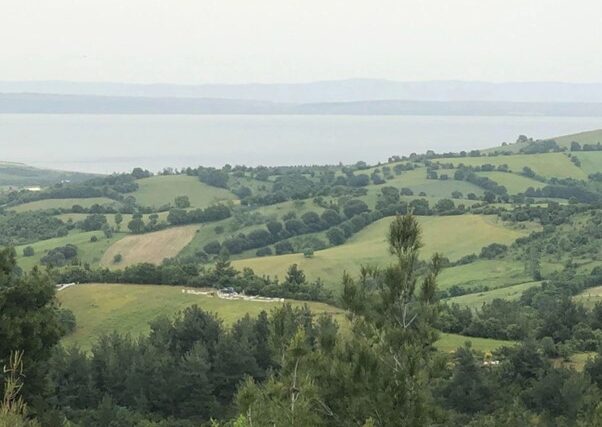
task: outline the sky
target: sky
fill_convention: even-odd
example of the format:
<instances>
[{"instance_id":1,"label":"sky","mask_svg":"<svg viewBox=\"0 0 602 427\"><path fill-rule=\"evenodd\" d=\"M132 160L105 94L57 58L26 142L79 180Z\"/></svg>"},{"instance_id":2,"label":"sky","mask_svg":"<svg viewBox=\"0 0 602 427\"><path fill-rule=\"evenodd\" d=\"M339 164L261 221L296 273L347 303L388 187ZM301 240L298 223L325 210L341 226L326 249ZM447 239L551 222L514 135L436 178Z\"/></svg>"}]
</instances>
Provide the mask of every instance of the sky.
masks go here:
<instances>
[{"instance_id":1,"label":"sky","mask_svg":"<svg viewBox=\"0 0 602 427\"><path fill-rule=\"evenodd\" d=\"M596 0L303 0L0 0L0 80L50 80L189 83L249 83L300 82L354 78L378 78L409 81L432 80L533 81L602 82L602 58L600 54L602 2Z\"/></svg>"}]
</instances>

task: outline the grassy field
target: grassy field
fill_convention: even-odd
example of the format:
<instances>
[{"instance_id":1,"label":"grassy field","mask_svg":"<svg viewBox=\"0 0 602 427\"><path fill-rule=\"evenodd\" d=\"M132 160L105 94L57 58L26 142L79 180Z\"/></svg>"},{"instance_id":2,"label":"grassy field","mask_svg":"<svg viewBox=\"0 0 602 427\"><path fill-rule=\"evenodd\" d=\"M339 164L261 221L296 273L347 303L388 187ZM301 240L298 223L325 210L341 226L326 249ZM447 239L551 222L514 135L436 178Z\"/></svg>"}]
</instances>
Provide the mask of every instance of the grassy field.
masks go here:
<instances>
[{"instance_id":1,"label":"grassy field","mask_svg":"<svg viewBox=\"0 0 602 427\"><path fill-rule=\"evenodd\" d=\"M496 166L506 164L512 172L520 173L525 166L529 167L537 174L546 178L553 177L583 179L587 179L587 173L572 163L566 154L560 153L547 153L545 154L535 154L529 155L521 154L509 156L481 157L471 157L457 158L437 159L433 161L441 163L451 163L455 166L461 163L468 166L476 166L486 164L491 164Z\"/></svg>"},{"instance_id":2,"label":"grassy field","mask_svg":"<svg viewBox=\"0 0 602 427\"><path fill-rule=\"evenodd\" d=\"M544 187L546 184L541 182L515 173L510 173L493 171L491 172L480 172L476 175L487 177L499 184L505 186L509 194L523 193L530 187L536 189Z\"/></svg>"},{"instance_id":3,"label":"grassy field","mask_svg":"<svg viewBox=\"0 0 602 427\"><path fill-rule=\"evenodd\" d=\"M438 174L449 174L449 180L430 180L426 178L426 168L420 168L410 171L404 172L390 180L387 180L385 185L395 186L396 188L406 187L410 188L417 197L421 191L432 197L447 198L451 197L452 192L459 191L465 195L469 193L473 193L477 195L482 195L483 191L480 187L465 181L457 181L453 180L453 171L440 170ZM380 188L377 188L380 193Z\"/></svg>"},{"instance_id":4,"label":"grassy field","mask_svg":"<svg viewBox=\"0 0 602 427\"><path fill-rule=\"evenodd\" d=\"M517 342L492 339L487 338L469 337L455 334L441 333L439 340L435 343L435 347L439 350L445 352L453 352L464 345L468 340L471 344L473 349L483 352L490 352L505 346L515 346Z\"/></svg>"},{"instance_id":5,"label":"grassy field","mask_svg":"<svg viewBox=\"0 0 602 427\"><path fill-rule=\"evenodd\" d=\"M196 304L207 311L216 313L226 324L230 324L247 314L255 316L264 310L269 311L283 303L236 300L227 300L209 296L184 294L181 287L149 285L90 284L71 287L58 293L58 298L62 306L73 311L76 317L77 325L76 331L64 339L65 345L76 344L86 349L90 348L96 337L114 330L136 336L148 333L150 321L161 315L171 316L189 306ZM308 304L314 313L332 313L341 324L346 322L343 312L335 307L320 303L310 302ZM295 305L302 305L302 302L290 301Z\"/></svg>"},{"instance_id":6,"label":"grassy field","mask_svg":"<svg viewBox=\"0 0 602 427\"><path fill-rule=\"evenodd\" d=\"M314 258L306 258L301 254L291 254L233 261L233 265L238 268L251 267L257 274L283 278L289 266L295 263L299 265L310 279L321 278L331 289L336 289L344 270L354 275L358 273L361 264L370 264L383 265L391 260L385 238L391 219L390 217L376 222L355 235L343 245L315 252ZM497 218L474 215L464 215L460 216L432 217L418 217L423 229L424 248L422 250L422 256L427 257L436 251L453 260L472 253L478 253L483 246L495 242L509 244L517 238L528 234L528 230L518 230L505 227Z\"/></svg>"},{"instance_id":7,"label":"grassy field","mask_svg":"<svg viewBox=\"0 0 602 427\"><path fill-rule=\"evenodd\" d=\"M579 372L582 372L588 360L595 358L597 353L595 352L581 352L573 354L569 357L568 361L561 359L563 358L552 359L553 365L557 368L563 367L569 369L573 369Z\"/></svg>"},{"instance_id":8,"label":"grassy field","mask_svg":"<svg viewBox=\"0 0 602 427\"><path fill-rule=\"evenodd\" d=\"M197 208L204 208L218 202L232 200L237 200L236 196L228 190L210 186L199 181L197 177L182 175L170 175L168 176L156 176L139 180L137 181L139 188L136 192L132 193L138 204L156 208L169 204L174 204L174 198L178 196L184 195L188 196L192 207Z\"/></svg>"},{"instance_id":9,"label":"grassy field","mask_svg":"<svg viewBox=\"0 0 602 427\"><path fill-rule=\"evenodd\" d=\"M67 209L71 209L73 205L77 205L88 208L95 204L104 205L117 205L117 201L103 197L98 197L96 198L77 198L55 199L50 199L37 201L18 205L10 208L12 210L19 212L30 211L34 210L55 209L62 208Z\"/></svg>"},{"instance_id":10,"label":"grassy field","mask_svg":"<svg viewBox=\"0 0 602 427\"><path fill-rule=\"evenodd\" d=\"M581 167L588 175L591 174L602 172L602 151L592 151L590 152L580 152L572 153L581 161Z\"/></svg>"},{"instance_id":11,"label":"grassy field","mask_svg":"<svg viewBox=\"0 0 602 427\"><path fill-rule=\"evenodd\" d=\"M196 304L205 310L217 314L228 326L247 314L254 316L265 310L269 312L283 303L277 302L268 302L221 299L213 296L183 294L181 287L153 285L87 284L68 288L58 293L58 299L62 306L73 311L76 317L77 325L75 332L62 340L65 345L76 345L89 350L98 336L115 331L122 333L128 333L135 337L147 334L150 330L149 322L160 316L172 316L189 306ZM475 349L482 351L490 351L505 345L514 345L511 341L466 337L459 335L443 333L435 345L440 351L451 352L463 345L466 341L470 341ZM323 303L307 302L314 314L327 313L333 315L344 331L348 326L348 321L343 311L335 307ZM296 306L303 306L306 302L287 301Z\"/></svg>"},{"instance_id":12,"label":"grassy field","mask_svg":"<svg viewBox=\"0 0 602 427\"><path fill-rule=\"evenodd\" d=\"M439 288L445 290L455 285L468 289L480 286L487 286L492 289L528 282L530 279L529 275L525 272L524 264L519 261L505 259L499 260L488 260L482 259L469 264L452 267L442 270L438 280Z\"/></svg>"},{"instance_id":13,"label":"grassy field","mask_svg":"<svg viewBox=\"0 0 602 427\"><path fill-rule=\"evenodd\" d=\"M102 231L94 231L92 232L72 232L67 236L40 241L29 245L25 245L16 247L18 257L17 260L20 267L26 270L30 270L34 266L40 264L40 259L51 249L69 244L72 244L78 247L78 257L82 262L94 265L99 263L104 252L114 243L126 235L122 233L114 233L113 238L107 239ZM31 257L23 257L23 249L26 246L34 247L35 255ZM91 236L96 236L98 240L95 242L90 242Z\"/></svg>"},{"instance_id":14,"label":"grassy field","mask_svg":"<svg viewBox=\"0 0 602 427\"><path fill-rule=\"evenodd\" d=\"M482 307L483 303L490 302L495 299L516 300L529 288L539 285L542 282L529 282L520 284L478 293L463 295L445 300L450 303L455 303L475 309Z\"/></svg>"},{"instance_id":15,"label":"grassy field","mask_svg":"<svg viewBox=\"0 0 602 427\"><path fill-rule=\"evenodd\" d=\"M598 286L591 288L587 289L582 292L574 297L575 302L578 302L591 309L596 303L602 302L602 286Z\"/></svg>"},{"instance_id":16,"label":"grassy field","mask_svg":"<svg viewBox=\"0 0 602 427\"><path fill-rule=\"evenodd\" d=\"M558 144L565 147L570 148L571 142L575 141L581 144L597 144L598 142L602 142L602 130L593 130L591 131L587 131L553 138Z\"/></svg>"},{"instance_id":17,"label":"grassy field","mask_svg":"<svg viewBox=\"0 0 602 427\"><path fill-rule=\"evenodd\" d=\"M108 248L102 257L101 264L108 267L123 268L129 265L146 262L155 264L159 264L166 258L175 257L193 238L198 228L198 225L187 225L189 226L174 227L159 231L144 234L130 235L116 242ZM116 264L112 261L117 254L122 254L122 261Z\"/></svg>"}]
</instances>

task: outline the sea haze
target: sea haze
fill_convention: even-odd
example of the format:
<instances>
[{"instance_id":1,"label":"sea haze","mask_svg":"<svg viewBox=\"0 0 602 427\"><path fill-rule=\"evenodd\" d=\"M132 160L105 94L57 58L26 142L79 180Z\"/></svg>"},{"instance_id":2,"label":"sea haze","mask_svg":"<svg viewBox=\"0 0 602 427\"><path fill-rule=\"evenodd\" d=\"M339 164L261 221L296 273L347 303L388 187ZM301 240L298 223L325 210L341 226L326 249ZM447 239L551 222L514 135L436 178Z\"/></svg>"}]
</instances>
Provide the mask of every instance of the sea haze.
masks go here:
<instances>
[{"instance_id":1,"label":"sea haze","mask_svg":"<svg viewBox=\"0 0 602 427\"><path fill-rule=\"evenodd\" d=\"M40 167L77 171L105 173L126 171L138 166L157 171L165 167L220 166L224 164L270 165L319 164L351 163L362 160L374 163L387 160L390 155L405 155L430 149L440 152L485 148L514 141L519 134L542 138L602 128L602 117L422 116L375 116L231 115L86 115L2 114L0 118L0 160L21 162Z\"/></svg>"}]
</instances>

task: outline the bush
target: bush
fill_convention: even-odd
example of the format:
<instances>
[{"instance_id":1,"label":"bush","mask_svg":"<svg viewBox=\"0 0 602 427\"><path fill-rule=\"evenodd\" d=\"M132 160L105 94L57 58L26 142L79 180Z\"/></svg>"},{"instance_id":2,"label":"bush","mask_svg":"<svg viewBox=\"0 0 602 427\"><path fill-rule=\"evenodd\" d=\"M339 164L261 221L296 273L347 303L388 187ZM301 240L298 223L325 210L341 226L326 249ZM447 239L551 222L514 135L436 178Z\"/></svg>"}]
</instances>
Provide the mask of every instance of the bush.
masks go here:
<instances>
[{"instance_id":1,"label":"bush","mask_svg":"<svg viewBox=\"0 0 602 427\"><path fill-rule=\"evenodd\" d=\"M361 200L357 199L352 199L345 203L343 207L343 211L348 218L350 218L361 213L369 211L369 209L367 204Z\"/></svg>"},{"instance_id":2,"label":"bush","mask_svg":"<svg viewBox=\"0 0 602 427\"><path fill-rule=\"evenodd\" d=\"M277 243L276 243L274 247L277 255L292 253L294 252L294 249L292 245L289 241L282 241Z\"/></svg>"},{"instance_id":3,"label":"bush","mask_svg":"<svg viewBox=\"0 0 602 427\"><path fill-rule=\"evenodd\" d=\"M34 247L28 246L23 249L23 256L28 257L34 256L35 252L33 248Z\"/></svg>"},{"instance_id":4,"label":"bush","mask_svg":"<svg viewBox=\"0 0 602 427\"><path fill-rule=\"evenodd\" d=\"M116 254L113 258L113 263L115 264L120 263L123 259L123 258L122 254L118 253L120 254Z\"/></svg>"},{"instance_id":5,"label":"bush","mask_svg":"<svg viewBox=\"0 0 602 427\"><path fill-rule=\"evenodd\" d=\"M208 254L217 254L221 251L221 245L217 239L206 244L203 248L204 252Z\"/></svg>"},{"instance_id":6,"label":"bush","mask_svg":"<svg viewBox=\"0 0 602 427\"><path fill-rule=\"evenodd\" d=\"M265 248L261 248L256 251L256 256L261 257L265 256L269 256L273 254L273 252L271 248L269 247L263 247Z\"/></svg>"},{"instance_id":7,"label":"bush","mask_svg":"<svg viewBox=\"0 0 602 427\"><path fill-rule=\"evenodd\" d=\"M507 246L502 244L494 243L482 248L480 254L480 258L493 259L507 251Z\"/></svg>"},{"instance_id":8,"label":"bush","mask_svg":"<svg viewBox=\"0 0 602 427\"><path fill-rule=\"evenodd\" d=\"M304 248L303 254L305 258L312 258L314 256L314 252L313 248L306 248L305 250Z\"/></svg>"},{"instance_id":9,"label":"bush","mask_svg":"<svg viewBox=\"0 0 602 427\"><path fill-rule=\"evenodd\" d=\"M344 243L346 239L345 233L338 227L333 227L328 230L326 234L331 244L336 246Z\"/></svg>"}]
</instances>

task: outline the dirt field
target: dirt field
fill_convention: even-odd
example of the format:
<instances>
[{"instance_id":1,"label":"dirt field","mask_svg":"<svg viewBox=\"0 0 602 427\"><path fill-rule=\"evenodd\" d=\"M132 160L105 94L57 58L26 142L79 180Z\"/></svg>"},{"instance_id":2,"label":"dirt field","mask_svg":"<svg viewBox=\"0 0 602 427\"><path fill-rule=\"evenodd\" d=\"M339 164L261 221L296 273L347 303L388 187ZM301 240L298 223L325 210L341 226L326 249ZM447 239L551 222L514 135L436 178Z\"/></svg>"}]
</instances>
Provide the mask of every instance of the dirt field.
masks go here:
<instances>
[{"instance_id":1,"label":"dirt field","mask_svg":"<svg viewBox=\"0 0 602 427\"><path fill-rule=\"evenodd\" d=\"M116 242L108 248L101 260L101 265L113 268L123 268L133 264L145 262L156 264L160 264L165 258L176 256L193 238L198 228L198 225L190 225L188 226L176 227L155 232L138 235L130 235ZM114 263L114 256L121 253L122 261L118 263Z\"/></svg>"}]
</instances>

